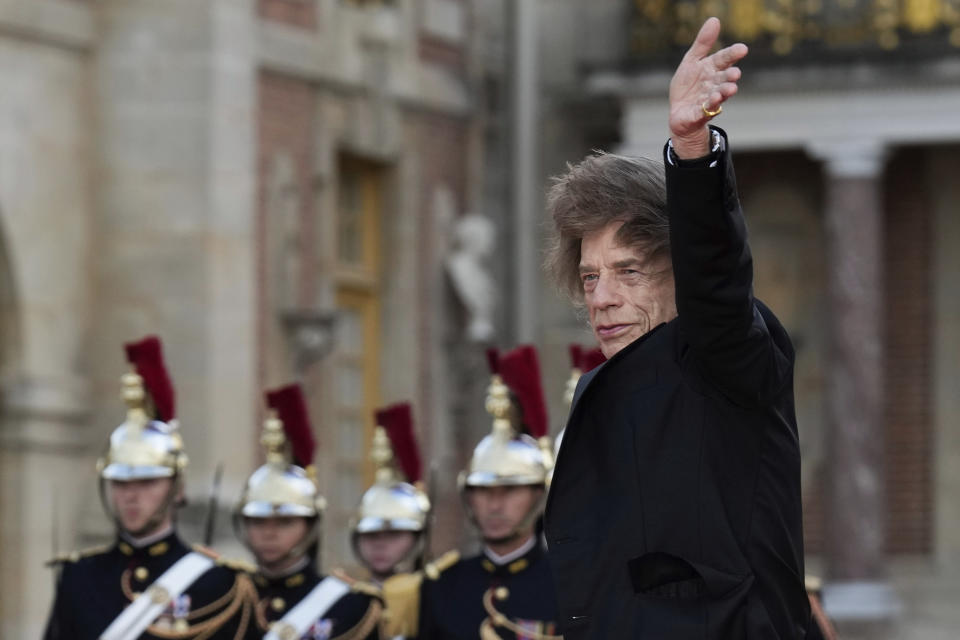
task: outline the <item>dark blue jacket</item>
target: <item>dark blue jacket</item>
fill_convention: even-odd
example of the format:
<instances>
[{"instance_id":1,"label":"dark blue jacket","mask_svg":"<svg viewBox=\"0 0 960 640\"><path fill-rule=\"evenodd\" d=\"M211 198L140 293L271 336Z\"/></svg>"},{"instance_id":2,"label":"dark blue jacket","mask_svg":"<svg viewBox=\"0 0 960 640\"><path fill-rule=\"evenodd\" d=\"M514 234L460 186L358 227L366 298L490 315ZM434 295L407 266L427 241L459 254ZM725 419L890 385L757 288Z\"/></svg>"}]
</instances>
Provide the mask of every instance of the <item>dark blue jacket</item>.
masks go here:
<instances>
[{"instance_id":1,"label":"dark blue jacket","mask_svg":"<svg viewBox=\"0 0 960 640\"><path fill-rule=\"evenodd\" d=\"M142 548L136 548L121 539L104 551L65 561L60 574L53 607L44 637L45 640L96 640L132 601L135 596L145 590L177 561L191 551L174 532L165 538ZM248 578L226 566L215 566L197 579L158 620L159 625L174 624L175 617L181 617L192 628L214 619L222 619L210 630L212 639L234 639L239 631L249 630L252 607L251 598L243 600L239 582ZM156 638L148 632L142 638Z\"/></svg>"}]
</instances>

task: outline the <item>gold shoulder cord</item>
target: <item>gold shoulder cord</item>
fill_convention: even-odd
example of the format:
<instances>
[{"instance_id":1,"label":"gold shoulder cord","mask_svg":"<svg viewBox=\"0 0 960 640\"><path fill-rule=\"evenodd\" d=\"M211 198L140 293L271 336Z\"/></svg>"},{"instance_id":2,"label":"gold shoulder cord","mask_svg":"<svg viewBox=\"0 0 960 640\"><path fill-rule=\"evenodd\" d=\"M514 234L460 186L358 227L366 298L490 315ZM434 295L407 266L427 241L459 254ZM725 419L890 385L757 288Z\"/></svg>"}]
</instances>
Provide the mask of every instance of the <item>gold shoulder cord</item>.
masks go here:
<instances>
[{"instance_id":1,"label":"gold shoulder cord","mask_svg":"<svg viewBox=\"0 0 960 640\"><path fill-rule=\"evenodd\" d=\"M432 580L436 580L440 578L441 573L445 571L460 561L460 555L458 551L454 550L450 550L443 554L433 562L429 563L424 569L424 573L426 577Z\"/></svg>"},{"instance_id":2,"label":"gold shoulder cord","mask_svg":"<svg viewBox=\"0 0 960 640\"><path fill-rule=\"evenodd\" d=\"M208 640L230 619L240 611L240 622L233 640L241 640L245 635L250 622L253 605L256 598L256 591L251 580L246 574L238 573L234 584L229 592L215 602L189 613L187 619L193 619L213 611L220 607L227 605L220 613L206 621L191 625L187 629L180 631L151 626L147 629L149 634L168 640Z\"/></svg>"},{"instance_id":3,"label":"gold shoulder cord","mask_svg":"<svg viewBox=\"0 0 960 640\"><path fill-rule=\"evenodd\" d=\"M52 567L59 564L76 562L84 558L104 553L110 550L111 545L101 545L95 547L83 550L63 553L59 554L45 562L45 566Z\"/></svg>"},{"instance_id":4,"label":"gold shoulder cord","mask_svg":"<svg viewBox=\"0 0 960 640\"><path fill-rule=\"evenodd\" d=\"M546 634L522 628L496 609L493 604L493 599L506 600L509 596L509 591L504 587L487 589L483 597L483 604L489 617L484 620L480 627L480 640L501 640L501 636L495 632L494 627L503 627L512 632L519 637L526 637L535 640L563 640L563 636Z\"/></svg>"},{"instance_id":5,"label":"gold shoulder cord","mask_svg":"<svg viewBox=\"0 0 960 640\"><path fill-rule=\"evenodd\" d=\"M383 636L387 638L401 637L417 637L419 629L420 591L424 576L422 572L399 574L392 576L385 581L382 590L384 602L386 607L381 622L381 631Z\"/></svg>"}]
</instances>

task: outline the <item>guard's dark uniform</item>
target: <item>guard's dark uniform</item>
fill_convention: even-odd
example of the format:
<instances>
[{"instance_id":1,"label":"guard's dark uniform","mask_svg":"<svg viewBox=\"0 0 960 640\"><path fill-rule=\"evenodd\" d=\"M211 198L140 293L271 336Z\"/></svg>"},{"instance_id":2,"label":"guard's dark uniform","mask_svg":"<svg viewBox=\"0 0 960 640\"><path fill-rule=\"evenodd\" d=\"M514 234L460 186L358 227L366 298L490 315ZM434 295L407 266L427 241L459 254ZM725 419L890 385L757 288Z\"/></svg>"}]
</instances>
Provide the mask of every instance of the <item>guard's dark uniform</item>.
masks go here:
<instances>
[{"instance_id":1,"label":"guard's dark uniform","mask_svg":"<svg viewBox=\"0 0 960 640\"><path fill-rule=\"evenodd\" d=\"M138 549L121 538L103 551L57 559L63 564L52 612L44 636L45 640L96 640L133 600L177 561L191 551L174 532L161 540ZM252 588L246 575L227 566L217 565L200 576L180 597L175 599L167 609L141 637L159 638L150 631L161 631L164 639L178 638L189 639L214 629L212 634L201 637L215 639L232 639L244 636L252 608Z\"/></svg>"},{"instance_id":2,"label":"guard's dark uniform","mask_svg":"<svg viewBox=\"0 0 960 640\"><path fill-rule=\"evenodd\" d=\"M480 625L492 625L496 636L506 639L528 640L556 635L557 610L552 575L542 546L538 543L526 554L504 565L496 565L485 553L463 560L444 571L436 580L424 579L421 601L420 626L420 640L475 640L481 636ZM508 626L495 624L484 604L485 595L494 609L508 618ZM517 634L509 627L514 626L528 632ZM505 600L497 598L506 594Z\"/></svg>"},{"instance_id":3,"label":"guard's dark uniform","mask_svg":"<svg viewBox=\"0 0 960 640\"><path fill-rule=\"evenodd\" d=\"M300 640L356 639L375 640L379 637L377 631L382 605L379 599L356 584L353 591L342 597L302 636ZM308 566L287 576L270 579L258 574L254 579L258 593L256 609L256 625L261 633L255 637L262 637L271 624L281 619L319 584L323 578L312 567Z\"/></svg>"}]
</instances>

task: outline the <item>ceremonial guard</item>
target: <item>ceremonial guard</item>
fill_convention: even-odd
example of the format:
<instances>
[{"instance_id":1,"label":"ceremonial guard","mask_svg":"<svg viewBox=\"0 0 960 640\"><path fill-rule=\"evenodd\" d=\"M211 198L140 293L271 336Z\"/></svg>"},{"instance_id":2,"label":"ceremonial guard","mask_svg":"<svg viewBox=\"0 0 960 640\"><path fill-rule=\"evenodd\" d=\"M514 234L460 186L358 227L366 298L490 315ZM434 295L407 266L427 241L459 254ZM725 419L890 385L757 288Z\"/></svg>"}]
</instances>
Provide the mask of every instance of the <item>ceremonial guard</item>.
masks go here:
<instances>
[{"instance_id":1,"label":"ceremonial guard","mask_svg":"<svg viewBox=\"0 0 960 640\"><path fill-rule=\"evenodd\" d=\"M553 580L536 526L543 509L552 449L547 436L547 418L536 353L532 347L520 347L500 357L493 351L489 355L493 375L485 406L494 417L492 433L477 444L467 470L461 473L458 482L466 512L482 537L483 549L481 554L452 564L447 562L427 566L421 597L420 640L493 640L498 639L559 640L555 630L557 610Z\"/></svg>"},{"instance_id":2,"label":"ceremonial guard","mask_svg":"<svg viewBox=\"0 0 960 640\"><path fill-rule=\"evenodd\" d=\"M175 531L175 510L183 501L183 473L187 461L174 412L174 392L163 361L161 343L155 336L126 346L128 360L135 369L122 377L123 396L128 408L126 421L113 431L106 454L98 461L101 497L105 510L115 523L117 534L114 543L101 549L71 554L52 561L62 568L52 611L45 634L45 640L133 640L137 638L190 639L239 639L245 637L253 603L253 587L247 575L217 559L208 549L186 547Z\"/></svg>"},{"instance_id":3,"label":"ceremonial guard","mask_svg":"<svg viewBox=\"0 0 960 640\"><path fill-rule=\"evenodd\" d=\"M386 605L381 626L382 637L390 639L416 637L418 632L419 595L423 574L421 570L426 548L431 504L422 486L422 463L413 428L412 410L409 403L400 403L375 411L375 427L371 456L376 466L375 482L364 494L351 527L353 549L359 561L369 570L372 580L381 588Z\"/></svg>"},{"instance_id":4,"label":"ceremonial guard","mask_svg":"<svg viewBox=\"0 0 960 640\"><path fill-rule=\"evenodd\" d=\"M376 639L382 605L375 587L339 577L320 575L315 564L325 499L320 495L312 462L315 444L300 386L290 385L267 393L267 404L271 411L265 422L261 442L265 450L266 463L255 471L248 479L234 514L234 524L237 534L255 556L258 565L254 580L257 590L254 624L258 630L254 637L276 640ZM285 452L288 441L292 455L292 463Z\"/></svg>"}]
</instances>

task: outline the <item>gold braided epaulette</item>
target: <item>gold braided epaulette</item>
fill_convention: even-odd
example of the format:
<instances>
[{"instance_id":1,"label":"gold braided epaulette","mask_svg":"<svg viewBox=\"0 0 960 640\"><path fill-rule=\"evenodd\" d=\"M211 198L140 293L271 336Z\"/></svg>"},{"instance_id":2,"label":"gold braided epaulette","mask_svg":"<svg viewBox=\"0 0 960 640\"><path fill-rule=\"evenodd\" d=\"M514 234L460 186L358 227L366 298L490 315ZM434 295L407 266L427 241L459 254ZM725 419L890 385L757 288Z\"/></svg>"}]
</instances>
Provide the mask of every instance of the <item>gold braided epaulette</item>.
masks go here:
<instances>
[{"instance_id":1,"label":"gold braided epaulette","mask_svg":"<svg viewBox=\"0 0 960 640\"><path fill-rule=\"evenodd\" d=\"M443 572L455 565L460 559L460 555L458 551L454 550L450 550L443 554L435 560L424 567L424 573L427 578L431 580L437 580Z\"/></svg>"},{"instance_id":2,"label":"gold braided epaulette","mask_svg":"<svg viewBox=\"0 0 960 640\"><path fill-rule=\"evenodd\" d=\"M382 588L386 609L383 614L381 622L381 637L387 638L406 637L417 637L419 632L420 592L424 574L420 571L413 573L405 573L397 574L386 579Z\"/></svg>"},{"instance_id":3,"label":"gold braided epaulette","mask_svg":"<svg viewBox=\"0 0 960 640\"><path fill-rule=\"evenodd\" d=\"M112 545L105 544L83 550L61 553L50 559L45 562L45 566L49 567L53 567L60 564L77 562L81 559L101 554L109 551Z\"/></svg>"},{"instance_id":4,"label":"gold braided epaulette","mask_svg":"<svg viewBox=\"0 0 960 640\"><path fill-rule=\"evenodd\" d=\"M231 558L220 557L216 559L216 564L234 571L253 575L257 573L257 567L250 562L244 560Z\"/></svg>"},{"instance_id":5,"label":"gold braided epaulette","mask_svg":"<svg viewBox=\"0 0 960 640\"><path fill-rule=\"evenodd\" d=\"M220 554L211 548L207 546L200 544L191 545L192 550L196 552L206 556L214 560L219 560Z\"/></svg>"},{"instance_id":6,"label":"gold braided epaulette","mask_svg":"<svg viewBox=\"0 0 960 640\"><path fill-rule=\"evenodd\" d=\"M359 593L383 600L383 594L381 589L374 584L364 581L357 580L350 584L351 590L356 593Z\"/></svg>"},{"instance_id":7,"label":"gold braided epaulette","mask_svg":"<svg viewBox=\"0 0 960 640\"><path fill-rule=\"evenodd\" d=\"M383 600L383 594L381 588L370 582L358 579L351 576L342 568L336 568L331 571L331 575L347 583L350 587L352 592L359 593L370 596L379 600Z\"/></svg>"},{"instance_id":8,"label":"gold braided epaulette","mask_svg":"<svg viewBox=\"0 0 960 640\"><path fill-rule=\"evenodd\" d=\"M214 560L216 565L230 569L234 571L255 574L257 570L256 566L251 563L244 560L225 557L220 555L218 552L211 548L200 544L194 544L191 549Z\"/></svg>"}]
</instances>

